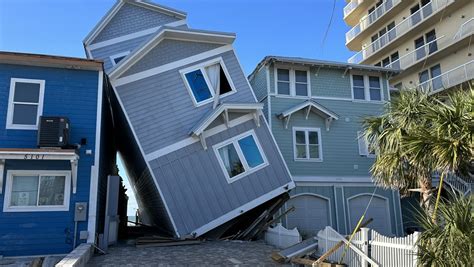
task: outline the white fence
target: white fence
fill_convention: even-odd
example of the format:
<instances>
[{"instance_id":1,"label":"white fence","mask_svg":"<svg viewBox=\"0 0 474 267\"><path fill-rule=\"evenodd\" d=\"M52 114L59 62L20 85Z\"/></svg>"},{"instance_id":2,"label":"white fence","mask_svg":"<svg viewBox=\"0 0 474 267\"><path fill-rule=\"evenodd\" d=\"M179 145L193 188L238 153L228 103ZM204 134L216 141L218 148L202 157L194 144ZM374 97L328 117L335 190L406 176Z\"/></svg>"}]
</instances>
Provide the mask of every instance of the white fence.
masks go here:
<instances>
[{"instance_id":1,"label":"white fence","mask_svg":"<svg viewBox=\"0 0 474 267\"><path fill-rule=\"evenodd\" d=\"M274 228L268 228L265 234L265 239L266 243L277 247L283 249L299 243L302 241L302 238L297 229L298 228L291 229L287 229L280 224L282 223L278 223Z\"/></svg>"},{"instance_id":2,"label":"white fence","mask_svg":"<svg viewBox=\"0 0 474 267\"><path fill-rule=\"evenodd\" d=\"M389 266L406 267L417 266L417 252L416 243L419 233L415 232L414 234L403 237L387 237L380 234L373 230L366 228L362 228L360 232L356 233L351 241L352 244L360 250L358 251L350 248L346 248L345 244L334 253L329 256L328 259L335 262L339 262L346 249L345 255L341 261L349 266L369 266L364 256L368 257L380 266ZM342 240L341 235L328 226L326 228L318 232L318 251L321 255Z\"/></svg>"}]
</instances>

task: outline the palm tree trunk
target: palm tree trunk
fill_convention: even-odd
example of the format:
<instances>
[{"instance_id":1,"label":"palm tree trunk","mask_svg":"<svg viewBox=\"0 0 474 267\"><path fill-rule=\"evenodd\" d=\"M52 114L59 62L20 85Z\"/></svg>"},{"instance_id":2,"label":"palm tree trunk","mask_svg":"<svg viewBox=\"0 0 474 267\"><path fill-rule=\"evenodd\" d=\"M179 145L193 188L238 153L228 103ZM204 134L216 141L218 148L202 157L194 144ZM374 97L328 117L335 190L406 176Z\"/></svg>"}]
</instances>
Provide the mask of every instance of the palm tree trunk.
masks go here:
<instances>
[{"instance_id":1,"label":"palm tree trunk","mask_svg":"<svg viewBox=\"0 0 474 267\"><path fill-rule=\"evenodd\" d=\"M419 180L419 185L421 189L421 195L420 204L423 209L431 216L433 214L434 210L433 195L432 186L432 182L431 177L425 177Z\"/></svg>"}]
</instances>

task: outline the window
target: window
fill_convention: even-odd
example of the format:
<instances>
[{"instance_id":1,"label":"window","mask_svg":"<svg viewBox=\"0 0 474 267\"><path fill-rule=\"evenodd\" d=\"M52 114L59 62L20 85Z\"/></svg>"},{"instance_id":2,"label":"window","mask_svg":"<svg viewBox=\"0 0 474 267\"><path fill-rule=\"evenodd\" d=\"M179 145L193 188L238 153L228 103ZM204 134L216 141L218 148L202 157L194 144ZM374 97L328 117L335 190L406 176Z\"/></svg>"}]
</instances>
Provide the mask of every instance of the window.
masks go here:
<instances>
[{"instance_id":1,"label":"window","mask_svg":"<svg viewBox=\"0 0 474 267\"><path fill-rule=\"evenodd\" d=\"M18 171L8 171L7 176L7 180L5 200L4 211L20 212L21 211L27 212L34 211L65 211L69 210L70 180L70 172L66 171Z\"/></svg>"},{"instance_id":2,"label":"window","mask_svg":"<svg viewBox=\"0 0 474 267\"><path fill-rule=\"evenodd\" d=\"M252 130L213 146L215 152L217 156L220 165L229 183L243 177L264 167L268 164L254 131Z\"/></svg>"},{"instance_id":3,"label":"window","mask_svg":"<svg viewBox=\"0 0 474 267\"><path fill-rule=\"evenodd\" d=\"M195 105L198 106L211 102L215 95L219 95L219 97L223 97L236 91L232 82L222 59L223 58L219 58L180 71L185 81L185 84L190 94Z\"/></svg>"},{"instance_id":4,"label":"window","mask_svg":"<svg viewBox=\"0 0 474 267\"><path fill-rule=\"evenodd\" d=\"M277 90L278 94L285 95L290 95L290 71L286 69L277 69Z\"/></svg>"},{"instance_id":5,"label":"window","mask_svg":"<svg viewBox=\"0 0 474 267\"><path fill-rule=\"evenodd\" d=\"M365 100L365 93L364 76L360 75L354 75L352 76L353 86L353 93L354 99Z\"/></svg>"},{"instance_id":6,"label":"window","mask_svg":"<svg viewBox=\"0 0 474 267\"><path fill-rule=\"evenodd\" d=\"M110 56L110 60L111 60L113 66L117 64L123 59L131 52L129 51L125 51L127 52L124 52Z\"/></svg>"},{"instance_id":7,"label":"window","mask_svg":"<svg viewBox=\"0 0 474 267\"><path fill-rule=\"evenodd\" d=\"M369 143L366 137L363 133L362 131L358 131L357 134L358 141L359 155L369 157L375 157L375 155L376 155L374 146L370 144Z\"/></svg>"},{"instance_id":8,"label":"window","mask_svg":"<svg viewBox=\"0 0 474 267\"><path fill-rule=\"evenodd\" d=\"M416 59L418 60L425 57L428 54L426 53L431 54L437 51L437 46L436 35L435 30L433 30L418 38L414 41L415 45L415 49ZM429 46L426 49L425 44Z\"/></svg>"},{"instance_id":9,"label":"window","mask_svg":"<svg viewBox=\"0 0 474 267\"><path fill-rule=\"evenodd\" d=\"M386 45L391 40L395 39L396 35L396 31L394 30L395 26L395 22L393 21L384 27L377 33L375 35L371 36L372 48L374 52Z\"/></svg>"},{"instance_id":10,"label":"window","mask_svg":"<svg viewBox=\"0 0 474 267\"><path fill-rule=\"evenodd\" d=\"M310 85L309 87L308 71L304 70L290 69L277 68L277 75L276 79L277 93L281 95L302 96L309 96L309 91Z\"/></svg>"},{"instance_id":11,"label":"window","mask_svg":"<svg viewBox=\"0 0 474 267\"><path fill-rule=\"evenodd\" d=\"M419 83L422 84L430 80L432 81L427 83L423 85L424 90L425 89L429 89L436 90L443 88L443 83L441 75L441 69L440 64L436 64L438 65L433 66L430 68L419 73Z\"/></svg>"},{"instance_id":12,"label":"window","mask_svg":"<svg viewBox=\"0 0 474 267\"><path fill-rule=\"evenodd\" d=\"M352 85L353 99L355 100L378 101L382 101L383 97L381 82L381 78L377 76L353 75L352 76Z\"/></svg>"},{"instance_id":13,"label":"window","mask_svg":"<svg viewBox=\"0 0 474 267\"><path fill-rule=\"evenodd\" d=\"M16 78L11 79L7 120L7 129L18 129L33 130L37 129L39 118L42 115L45 80L20 79Z\"/></svg>"},{"instance_id":14,"label":"window","mask_svg":"<svg viewBox=\"0 0 474 267\"><path fill-rule=\"evenodd\" d=\"M375 76L369 76L369 86L370 100L382 101L381 100L381 87L380 78Z\"/></svg>"},{"instance_id":15,"label":"window","mask_svg":"<svg viewBox=\"0 0 474 267\"><path fill-rule=\"evenodd\" d=\"M293 130L294 152L294 160L313 161L322 161L321 133L320 128L304 128L294 127Z\"/></svg>"}]
</instances>

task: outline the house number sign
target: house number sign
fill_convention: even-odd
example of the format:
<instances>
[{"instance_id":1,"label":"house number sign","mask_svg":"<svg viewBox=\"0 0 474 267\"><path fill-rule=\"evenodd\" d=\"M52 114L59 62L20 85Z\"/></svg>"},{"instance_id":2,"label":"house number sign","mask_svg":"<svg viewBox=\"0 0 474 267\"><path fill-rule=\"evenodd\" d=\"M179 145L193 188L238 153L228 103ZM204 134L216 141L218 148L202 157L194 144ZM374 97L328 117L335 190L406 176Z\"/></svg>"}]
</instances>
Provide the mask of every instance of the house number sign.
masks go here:
<instances>
[{"instance_id":1,"label":"house number sign","mask_svg":"<svg viewBox=\"0 0 474 267\"><path fill-rule=\"evenodd\" d=\"M24 157L25 160L43 160L45 156L44 154L25 154Z\"/></svg>"}]
</instances>

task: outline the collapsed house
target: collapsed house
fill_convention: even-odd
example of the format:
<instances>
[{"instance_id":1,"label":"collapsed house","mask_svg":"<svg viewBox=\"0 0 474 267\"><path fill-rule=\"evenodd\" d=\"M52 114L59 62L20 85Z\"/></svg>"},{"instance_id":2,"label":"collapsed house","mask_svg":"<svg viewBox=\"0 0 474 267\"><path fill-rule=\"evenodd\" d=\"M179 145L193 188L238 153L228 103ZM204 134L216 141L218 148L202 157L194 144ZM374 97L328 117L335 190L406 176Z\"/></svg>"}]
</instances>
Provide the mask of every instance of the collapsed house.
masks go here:
<instances>
[{"instance_id":1,"label":"collapsed house","mask_svg":"<svg viewBox=\"0 0 474 267\"><path fill-rule=\"evenodd\" d=\"M263 104L258 103L238 61L232 45L236 34L193 29L187 26L186 13L149 2L119 0L84 40L84 46L88 58L103 60L105 69L114 90L111 97L117 147L122 157L145 224L157 226L165 233L177 237L197 237L215 230L221 234L242 223L244 216L263 206L270 207L295 186L288 169L262 114ZM248 217L243 225L249 225Z\"/></svg>"}]
</instances>

